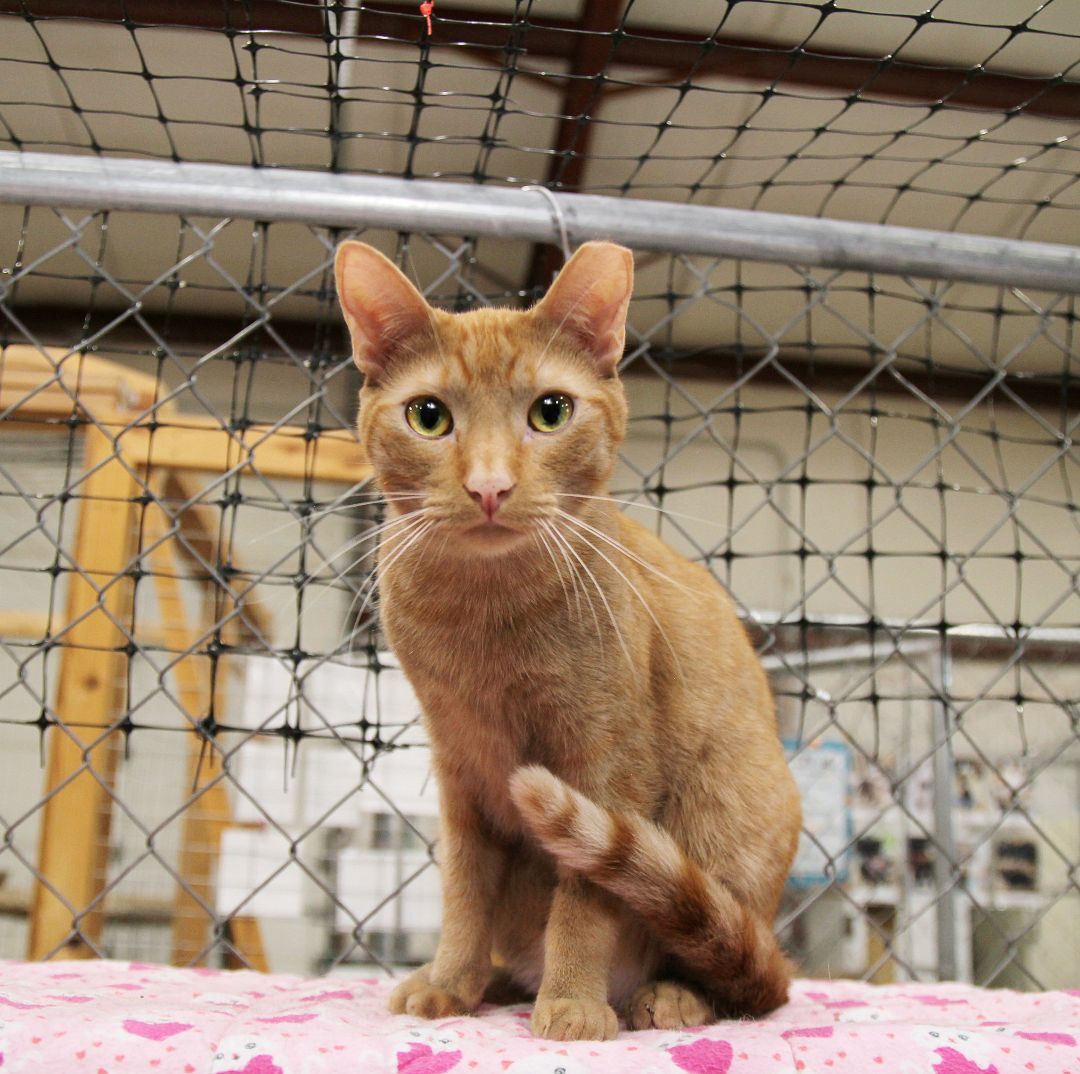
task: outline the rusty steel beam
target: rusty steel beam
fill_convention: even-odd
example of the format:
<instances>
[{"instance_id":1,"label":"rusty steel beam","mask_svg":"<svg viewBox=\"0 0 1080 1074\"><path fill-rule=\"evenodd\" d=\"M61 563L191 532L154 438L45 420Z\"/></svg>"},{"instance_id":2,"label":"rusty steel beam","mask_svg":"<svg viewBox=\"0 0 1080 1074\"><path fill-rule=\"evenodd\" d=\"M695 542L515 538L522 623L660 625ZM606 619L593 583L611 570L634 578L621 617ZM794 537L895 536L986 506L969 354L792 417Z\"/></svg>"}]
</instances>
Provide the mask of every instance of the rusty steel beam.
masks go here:
<instances>
[{"instance_id":1,"label":"rusty steel beam","mask_svg":"<svg viewBox=\"0 0 1080 1074\"><path fill-rule=\"evenodd\" d=\"M599 77L615 54L616 44L612 36L619 26L622 0L595 0L585 4L582 16L576 27L575 46L559 110L560 119L548 163L545 185L552 188L576 191L580 189L592 138L591 114L599 108L605 87ZM528 288L541 288L548 284L561 263L561 252L551 245L536 244L533 249L527 281Z\"/></svg>"},{"instance_id":2,"label":"rusty steel beam","mask_svg":"<svg viewBox=\"0 0 1080 1074\"><path fill-rule=\"evenodd\" d=\"M795 87L830 88L842 94L859 93L862 99L883 99L995 112L1021 111L1032 116L1074 119L1080 116L1080 82L1058 74L1043 76L904 61L857 52L821 52L759 38L701 36L667 27L626 24L616 36L567 20L531 17L522 36L522 52L535 59L572 58L582 42L598 36L614 65L664 71L677 83L678 73L694 66L695 74ZM196 27L229 32L274 31L326 37L326 6L318 0L121 0L0 0L0 12L32 18L74 18L136 26ZM432 44L504 53L515 25L511 20L485 12L439 2L435 11ZM362 38L412 44L421 41L424 21L416 5L405 3L360 4L360 27ZM606 7L589 1L587 9Z\"/></svg>"}]
</instances>

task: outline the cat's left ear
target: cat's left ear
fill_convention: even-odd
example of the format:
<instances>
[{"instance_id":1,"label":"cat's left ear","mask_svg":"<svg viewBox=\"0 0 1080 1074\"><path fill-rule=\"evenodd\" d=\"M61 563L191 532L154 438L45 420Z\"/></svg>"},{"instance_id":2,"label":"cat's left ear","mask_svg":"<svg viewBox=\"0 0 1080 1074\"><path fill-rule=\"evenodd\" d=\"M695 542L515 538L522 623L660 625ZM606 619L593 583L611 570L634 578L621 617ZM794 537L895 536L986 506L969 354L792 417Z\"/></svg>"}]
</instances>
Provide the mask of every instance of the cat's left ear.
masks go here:
<instances>
[{"instance_id":1,"label":"cat's left ear","mask_svg":"<svg viewBox=\"0 0 1080 1074\"><path fill-rule=\"evenodd\" d=\"M547 293L534 309L534 313L570 335L592 357L601 376L612 376L623 353L627 310L633 287L633 256L629 249L607 242L589 242L582 245L565 265Z\"/></svg>"},{"instance_id":2,"label":"cat's left ear","mask_svg":"<svg viewBox=\"0 0 1080 1074\"><path fill-rule=\"evenodd\" d=\"M352 339L354 359L366 378L376 382L393 359L396 352L409 337L431 329L432 311L425 299L393 263L373 247L357 241L345 241L339 247L334 261L338 296Z\"/></svg>"}]
</instances>

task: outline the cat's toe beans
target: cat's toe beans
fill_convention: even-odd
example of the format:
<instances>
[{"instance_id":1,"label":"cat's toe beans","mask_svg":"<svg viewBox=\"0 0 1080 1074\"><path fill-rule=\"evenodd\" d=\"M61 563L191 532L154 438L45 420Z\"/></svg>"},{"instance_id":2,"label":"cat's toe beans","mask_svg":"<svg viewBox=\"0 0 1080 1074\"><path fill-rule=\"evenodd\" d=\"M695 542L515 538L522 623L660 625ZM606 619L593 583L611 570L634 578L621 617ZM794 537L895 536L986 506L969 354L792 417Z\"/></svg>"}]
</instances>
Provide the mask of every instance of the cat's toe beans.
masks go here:
<instances>
[{"instance_id":1,"label":"cat's toe beans","mask_svg":"<svg viewBox=\"0 0 1080 1074\"><path fill-rule=\"evenodd\" d=\"M636 992L626 1011L627 1021L632 1030L642 1030L654 1028L653 1018L654 1004L651 986L647 986Z\"/></svg>"},{"instance_id":2,"label":"cat's toe beans","mask_svg":"<svg viewBox=\"0 0 1080 1074\"><path fill-rule=\"evenodd\" d=\"M416 970L394 988L389 999L388 1006L391 1013L396 1015L406 1013L408 1001L413 993L429 986L429 980L430 964Z\"/></svg>"},{"instance_id":3,"label":"cat's toe beans","mask_svg":"<svg viewBox=\"0 0 1080 1074\"><path fill-rule=\"evenodd\" d=\"M715 1014L706 1000L690 987L674 981L655 981L639 988L631 1000L628 1020L633 1029L673 1029L710 1024L715 1020Z\"/></svg>"},{"instance_id":4,"label":"cat's toe beans","mask_svg":"<svg viewBox=\"0 0 1080 1074\"><path fill-rule=\"evenodd\" d=\"M417 970L396 987L390 996L389 1007L392 1014L408 1014L419 1018L431 1019L468 1014L470 1008L454 994L430 982L430 964Z\"/></svg>"},{"instance_id":5,"label":"cat's toe beans","mask_svg":"<svg viewBox=\"0 0 1080 1074\"><path fill-rule=\"evenodd\" d=\"M419 989L409 996L405 1004L405 1013L425 1019L435 1019L453 1016L460 1016L469 1013L469 1008L455 995L435 986Z\"/></svg>"},{"instance_id":6,"label":"cat's toe beans","mask_svg":"<svg viewBox=\"0 0 1080 1074\"><path fill-rule=\"evenodd\" d=\"M564 998L560 999L539 999L535 1006L532 1021L532 1028L535 1035L546 1039L560 1041L591 1040L611 1040L616 1036L618 1028L616 1013L607 1003L586 999Z\"/></svg>"},{"instance_id":7,"label":"cat's toe beans","mask_svg":"<svg viewBox=\"0 0 1080 1074\"><path fill-rule=\"evenodd\" d=\"M683 1027L697 1027L713 1023L717 1019L712 1005L691 989L682 987L679 993L679 1012Z\"/></svg>"}]
</instances>

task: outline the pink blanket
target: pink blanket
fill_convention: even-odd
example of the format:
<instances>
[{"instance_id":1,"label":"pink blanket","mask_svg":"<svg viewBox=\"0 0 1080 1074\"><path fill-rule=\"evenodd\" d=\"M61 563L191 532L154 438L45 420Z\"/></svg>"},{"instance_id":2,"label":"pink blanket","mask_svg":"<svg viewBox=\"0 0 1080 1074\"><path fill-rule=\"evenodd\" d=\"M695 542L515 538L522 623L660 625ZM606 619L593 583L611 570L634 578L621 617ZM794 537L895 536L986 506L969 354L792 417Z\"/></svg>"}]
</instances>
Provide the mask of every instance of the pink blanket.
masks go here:
<instances>
[{"instance_id":1,"label":"pink blanket","mask_svg":"<svg viewBox=\"0 0 1080 1074\"><path fill-rule=\"evenodd\" d=\"M1028 994L951 985L870 986L851 982L799 981L788 1005L763 1022L723 1022L706 1028L681 1031L621 1032L615 1042L558 1044L531 1038L527 1007L485 1008L478 1016L431 1023L386 1014L387 981L354 977L315 979L182 969L119 962L22 964L0 962L0 1074L461 1074L779 1074L1031 1074L1080 1074L1080 991Z\"/></svg>"}]
</instances>

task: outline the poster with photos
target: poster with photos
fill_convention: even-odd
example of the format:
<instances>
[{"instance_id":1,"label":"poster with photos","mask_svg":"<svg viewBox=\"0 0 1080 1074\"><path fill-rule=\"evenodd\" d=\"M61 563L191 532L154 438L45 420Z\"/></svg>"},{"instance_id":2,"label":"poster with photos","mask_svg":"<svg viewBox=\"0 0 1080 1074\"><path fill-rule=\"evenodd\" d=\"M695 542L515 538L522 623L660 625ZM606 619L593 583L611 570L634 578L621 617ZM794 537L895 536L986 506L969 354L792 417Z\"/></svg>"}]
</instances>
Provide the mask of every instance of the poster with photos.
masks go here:
<instances>
[{"instance_id":1,"label":"poster with photos","mask_svg":"<svg viewBox=\"0 0 1080 1074\"><path fill-rule=\"evenodd\" d=\"M851 812L852 750L846 744L833 741L819 741L806 745L785 741L790 767L800 791L803 808L803 829L789 880L795 886L808 886L847 880L849 871L849 849L853 828Z\"/></svg>"}]
</instances>

